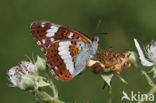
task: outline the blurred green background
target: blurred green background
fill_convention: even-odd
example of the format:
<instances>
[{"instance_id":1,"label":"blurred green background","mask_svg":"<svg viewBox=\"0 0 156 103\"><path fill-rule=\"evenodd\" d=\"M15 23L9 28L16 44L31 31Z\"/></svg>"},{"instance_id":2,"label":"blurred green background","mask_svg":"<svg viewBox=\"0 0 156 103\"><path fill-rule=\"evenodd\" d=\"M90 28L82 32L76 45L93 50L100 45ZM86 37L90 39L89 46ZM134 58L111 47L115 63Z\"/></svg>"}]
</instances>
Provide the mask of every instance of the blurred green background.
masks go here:
<instances>
[{"instance_id":1,"label":"blurred green background","mask_svg":"<svg viewBox=\"0 0 156 103\"><path fill-rule=\"evenodd\" d=\"M8 69L18 64L22 60L27 60L26 56L31 57L33 53L35 58L37 55L44 56L32 37L30 30L30 25L33 21L42 20L46 20L71 27L84 33L90 37L92 37L94 32L98 33L101 32L111 32L107 35L100 34L100 48L106 48L113 47L113 50L119 52L136 51L133 40L134 36L143 46L150 42L152 38L156 38L156 0L5 0L1 0L0 7L0 48L1 46L0 53L0 103L35 103L35 98L28 92L24 92L16 88L11 88L8 86L9 82L8 80L7 73ZM55 84L59 92L59 98L67 103L88 103L106 103L108 99L108 92L106 87L103 91L102 88L104 82L100 76L94 74L89 70L86 69L82 74L76 77L72 80L68 82L61 82L54 79ZM124 70L121 74L124 79L128 82L128 85L124 85L118 78L113 78L112 86L113 92L112 96L113 98L113 103L121 103L122 92L124 89L129 95L131 91L145 93L149 91L149 87L146 82L143 76L140 75L140 71L132 66L130 69ZM102 22L99 28L95 30L98 20L101 20ZM123 103L132 103L125 100Z\"/></svg>"}]
</instances>

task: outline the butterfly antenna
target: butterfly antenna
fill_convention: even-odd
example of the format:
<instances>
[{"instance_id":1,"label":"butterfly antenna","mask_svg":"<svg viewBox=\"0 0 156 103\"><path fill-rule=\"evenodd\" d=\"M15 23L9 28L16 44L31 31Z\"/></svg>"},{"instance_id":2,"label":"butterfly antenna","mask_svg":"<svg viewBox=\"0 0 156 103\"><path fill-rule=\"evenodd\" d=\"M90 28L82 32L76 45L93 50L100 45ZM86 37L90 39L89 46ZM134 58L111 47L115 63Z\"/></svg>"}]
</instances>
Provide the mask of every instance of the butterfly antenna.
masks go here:
<instances>
[{"instance_id":1,"label":"butterfly antenna","mask_svg":"<svg viewBox=\"0 0 156 103\"><path fill-rule=\"evenodd\" d=\"M101 34L106 34L106 35L111 33L109 32L104 32L102 33L95 33L96 35Z\"/></svg>"},{"instance_id":2,"label":"butterfly antenna","mask_svg":"<svg viewBox=\"0 0 156 103\"><path fill-rule=\"evenodd\" d=\"M94 32L93 34L95 35L93 36L101 34L106 34L106 35L111 33L109 32L97 33L96 30L97 32L102 22L100 19L99 19Z\"/></svg>"},{"instance_id":3,"label":"butterfly antenna","mask_svg":"<svg viewBox=\"0 0 156 103\"><path fill-rule=\"evenodd\" d=\"M93 33L94 34L96 34L96 32L100 26L100 25L102 21L99 19L95 29Z\"/></svg>"}]
</instances>

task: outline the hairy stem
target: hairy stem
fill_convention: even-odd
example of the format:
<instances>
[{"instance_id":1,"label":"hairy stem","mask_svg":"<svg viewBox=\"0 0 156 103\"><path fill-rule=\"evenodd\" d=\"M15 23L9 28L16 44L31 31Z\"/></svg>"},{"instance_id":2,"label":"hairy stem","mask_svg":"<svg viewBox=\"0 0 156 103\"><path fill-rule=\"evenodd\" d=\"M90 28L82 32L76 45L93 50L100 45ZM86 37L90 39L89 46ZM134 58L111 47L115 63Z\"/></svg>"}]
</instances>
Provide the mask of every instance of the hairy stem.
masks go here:
<instances>
[{"instance_id":1,"label":"hairy stem","mask_svg":"<svg viewBox=\"0 0 156 103\"><path fill-rule=\"evenodd\" d=\"M155 84L150 77L139 65L135 64L134 66L140 70L142 74L146 79L148 83L151 87L155 87L156 85Z\"/></svg>"},{"instance_id":2,"label":"hairy stem","mask_svg":"<svg viewBox=\"0 0 156 103\"><path fill-rule=\"evenodd\" d=\"M55 98L51 96L47 93L44 91L39 90L35 89L34 91L36 96L37 96L37 97L39 101L39 102L46 103L64 103L61 101L57 98Z\"/></svg>"},{"instance_id":3,"label":"hairy stem","mask_svg":"<svg viewBox=\"0 0 156 103\"><path fill-rule=\"evenodd\" d=\"M53 94L55 98L58 98L58 93L53 82L50 78L48 78L50 85L49 86L52 90Z\"/></svg>"},{"instance_id":4,"label":"hairy stem","mask_svg":"<svg viewBox=\"0 0 156 103\"><path fill-rule=\"evenodd\" d=\"M144 77L146 78L147 82L151 87L150 91L147 93L147 95L149 98L150 94L152 94L156 93L156 85L152 80L148 74L137 64L134 64L135 67L139 69ZM145 98L144 97L143 101L140 101L136 103L141 103L145 102Z\"/></svg>"},{"instance_id":5,"label":"hairy stem","mask_svg":"<svg viewBox=\"0 0 156 103\"><path fill-rule=\"evenodd\" d=\"M151 89L147 94L148 98L150 95L150 94L154 94L156 91L156 86L152 87ZM140 101L136 103L141 103L145 102L145 98L144 97L143 101Z\"/></svg>"},{"instance_id":6,"label":"hairy stem","mask_svg":"<svg viewBox=\"0 0 156 103\"><path fill-rule=\"evenodd\" d=\"M108 88L108 103L112 103L112 89L109 85Z\"/></svg>"}]
</instances>

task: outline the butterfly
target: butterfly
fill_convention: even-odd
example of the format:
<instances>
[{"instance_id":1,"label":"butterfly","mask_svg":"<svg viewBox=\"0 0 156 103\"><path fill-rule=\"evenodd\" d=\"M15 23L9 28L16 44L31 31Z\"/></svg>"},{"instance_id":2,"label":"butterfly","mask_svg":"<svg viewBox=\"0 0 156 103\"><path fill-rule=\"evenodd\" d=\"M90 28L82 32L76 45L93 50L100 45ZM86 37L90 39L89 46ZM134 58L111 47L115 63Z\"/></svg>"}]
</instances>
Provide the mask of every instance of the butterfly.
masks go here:
<instances>
[{"instance_id":1,"label":"butterfly","mask_svg":"<svg viewBox=\"0 0 156 103\"><path fill-rule=\"evenodd\" d=\"M31 31L33 36L37 42L37 44L38 44L45 55L46 56L46 60L48 67L55 78L62 81L66 81L70 80L77 75L82 72L85 68L89 60L94 57L98 48L99 37L100 36L96 35L92 38L92 40L84 34L82 33L62 25L56 24L52 22L46 21L36 21L31 24Z\"/></svg>"}]
</instances>

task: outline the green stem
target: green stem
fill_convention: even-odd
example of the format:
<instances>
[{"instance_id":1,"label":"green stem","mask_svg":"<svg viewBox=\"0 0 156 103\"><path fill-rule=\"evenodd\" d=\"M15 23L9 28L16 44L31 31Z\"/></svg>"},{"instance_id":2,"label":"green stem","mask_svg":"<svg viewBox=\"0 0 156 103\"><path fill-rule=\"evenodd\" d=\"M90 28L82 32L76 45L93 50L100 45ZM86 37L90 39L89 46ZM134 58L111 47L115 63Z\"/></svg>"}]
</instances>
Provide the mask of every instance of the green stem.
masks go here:
<instances>
[{"instance_id":1,"label":"green stem","mask_svg":"<svg viewBox=\"0 0 156 103\"><path fill-rule=\"evenodd\" d=\"M112 89L109 85L108 88L108 103L112 103Z\"/></svg>"},{"instance_id":2,"label":"green stem","mask_svg":"<svg viewBox=\"0 0 156 103\"><path fill-rule=\"evenodd\" d=\"M152 87L151 89L147 94L148 98L150 94L154 94L156 91L156 86ZM139 103L143 103L145 101L145 97L143 101L136 102Z\"/></svg>"},{"instance_id":3,"label":"green stem","mask_svg":"<svg viewBox=\"0 0 156 103\"><path fill-rule=\"evenodd\" d=\"M135 64L134 66L139 69L140 69L141 72L143 76L145 76L146 79L149 85L152 87L156 86L155 84L150 77L139 65Z\"/></svg>"},{"instance_id":4,"label":"green stem","mask_svg":"<svg viewBox=\"0 0 156 103\"><path fill-rule=\"evenodd\" d=\"M64 103L57 98L55 98L51 96L47 93L43 91L35 89L35 91L34 89L35 94L39 100L39 102L42 101L40 102L47 103Z\"/></svg>"},{"instance_id":5,"label":"green stem","mask_svg":"<svg viewBox=\"0 0 156 103\"><path fill-rule=\"evenodd\" d=\"M150 94L152 94L156 93L156 85L152 80L148 74L137 64L134 64L135 67L139 69L140 69L141 72L143 76L145 76L146 79L148 83L151 87L150 91L148 93L147 92L148 98ZM146 100L145 99L144 97L143 101L136 102L138 103L142 103Z\"/></svg>"},{"instance_id":6,"label":"green stem","mask_svg":"<svg viewBox=\"0 0 156 103\"><path fill-rule=\"evenodd\" d=\"M46 78L47 76L47 81L46 82L50 84L48 85L51 90L52 90L53 96L50 95L45 91L39 88L35 88L34 91L35 94L38 99L39 102L46 103L65 103L63 101L59 100L58 95L58 93L52 80L50 77L51 74L49 74L48 70L46 74L47 75Z\"/></svg>"},{"instance_id":7,"label":"green stem","mask_svg":"<svg viewBox=\"0 0 156 103\"><path fill-rule=\"evenodd\" d=\"M54 97L57 98L58 98L58 93L53 82L49 77L48 80L50 84L49 87L52 89Z\"/></svg>"},{"instance_id":8,"label":"green stem","mask_svg":"<svg viewBox=\"0 0 156 103\"><path fill-rule=\"evenodd\" d=\"M50 79L51 73L50 75L49 71L45 71L47 72L47 79L50 84L49 86L51 89L55 98L58 98L58 93L56 88L51 78Z\"/></svg>"}]
</instances>

